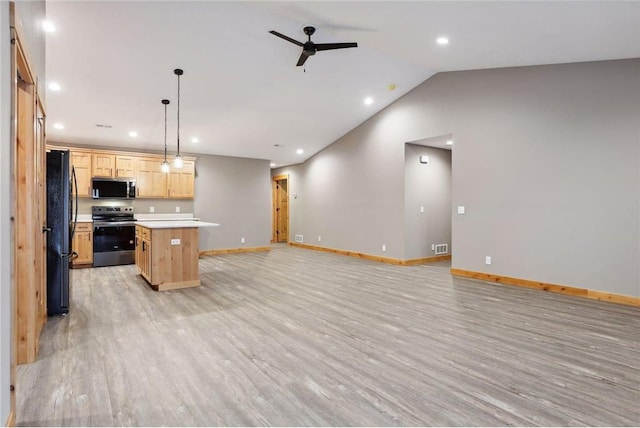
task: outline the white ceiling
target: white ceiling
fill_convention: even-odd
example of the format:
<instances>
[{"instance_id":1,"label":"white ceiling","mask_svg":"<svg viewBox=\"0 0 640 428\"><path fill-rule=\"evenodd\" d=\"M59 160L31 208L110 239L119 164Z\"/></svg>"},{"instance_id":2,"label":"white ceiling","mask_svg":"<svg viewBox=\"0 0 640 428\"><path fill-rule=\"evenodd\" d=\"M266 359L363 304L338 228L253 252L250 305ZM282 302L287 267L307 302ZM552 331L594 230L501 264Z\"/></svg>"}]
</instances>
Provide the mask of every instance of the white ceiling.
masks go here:
<instances>
[{"instance_id":1,"label":"white ceiling","mask_svg":"<svg viewBox=\"0 0 640 428\"><path fill-rule=\"evenodd\" d=\"M180 151L255 158L271 160L279 166L301 162L328 145L437 72L460 70L640 57L640 2L537 2L448 2L353 1L349 2L95 1L46 1L47 17L57 28L47 35L46 74L48 82L58 82L63 90L46 92L49 141L137 149L163 150L163 98L170 98L168 143L170 154L176 150L176 107L177 77L172 73L175 68L185 69L181 82ZM359 48L320 52L306 62L306 72L295 66L301 49L268 33L272 29L304 42L303 26L315 25L314 42L358 42ZM440 46L434 41L441 35L450 38L449 46ZM375 98L372 106L362 103L366 96ZM132 129L139 133L137 139L127 136ZM52 125L64 123L64 130L54 129ZM199 137L200 143L190 143L193 136ZM304 155L295 154L298 148L304 148ZM112 125L106 129L96 124Z\"/></svg>"}]
</instances>

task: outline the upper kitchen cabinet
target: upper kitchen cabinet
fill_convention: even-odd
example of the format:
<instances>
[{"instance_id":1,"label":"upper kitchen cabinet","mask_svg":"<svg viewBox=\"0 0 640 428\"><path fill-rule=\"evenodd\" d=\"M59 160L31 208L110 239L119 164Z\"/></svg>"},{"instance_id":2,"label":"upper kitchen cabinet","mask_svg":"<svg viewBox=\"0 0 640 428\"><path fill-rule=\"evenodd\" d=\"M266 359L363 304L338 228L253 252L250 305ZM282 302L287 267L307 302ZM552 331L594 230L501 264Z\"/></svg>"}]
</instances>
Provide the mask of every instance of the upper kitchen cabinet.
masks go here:
<instances>
[{"instance_id":1,"label":"upper kitchen cabinet","mask_svg":"<svg viewBox=\"0 0 640 428\"><path fill-rule=\"evenodd\" d=\"M115 169L115 160L116 156L111 154L99 153L93 153L93 162L92 177L114 177Z\"/></svg>"},{"instance_id":2,"label":"upper kitchen cabinet","mask_svg":"<svg viewBox=\"0 0 640 428\"><path fill-rule=\"evenodd\" d=\"M137 193L136 197L145 198L167 198L167 174L162 172L161 168L162 158L148 158L140 157L136 159L136 167L137 177L136 187Z\"/></svg>"},{"instance_id":3,"label":"upper kitchen cabinet","mask_svg":"<svg viewBox=\"0 0 640 428\"><path fill-rule=\"evenodd\" d=\"M71 153L71 162L75 173L77 185L74 182L74 194L80 197L91 197L92 160L92 153L88 151L72 150Z\"/></svg>"},{"instance_id":4,"label":"upper kitchen cabinet","mask_svg":"<svg viewBox=\"0 0 640 428\"><path fill-rule=\"evenodd\" d=\"M186 199L194 197L195 165L195 161L183 161L183 168L179 169L172 167L169 173L168 180L168 192L167 196L170 198L184 198Z\"/></svg>"},{"instance_id":5,"label":"upper kitchen cabinet","mask_svg":"<svg viewBox=\"0 0 640 428\"><path fill-rule=\"evenodd\" d=\"M48 149L71 150L71 161L75 171L77 180L77 193L79 197L92 197L92 178L127 178L136 180L136 197L143 198L178 199L193 199L195 184L195 167L196 157L184 156L183 168L179 169L172 167L169 173L162 172L161 167L163 156L158 154L108 150L71 147L56 145L49 145ZM74 184L74 195L76 191L76 187Z\"/></svg>"},{"instance_id":6,"label":"upper kitchen cabinet","mask_svg":"<svg viewBox=\"0 0 640 428\"><path fill-rule=\"evenodd\" d=\"M117 155L115 159L115 178L135 178L135 162L136 158L135 156L131 156Z\"/></svg>"},{"instance_id":7,"label":"upper kitchen cabinet","mask_svg":"<svg viewBox=\"0 0 640 428\"><path fill-rule=\"evenodd\" d=\"M133 178L135 175L135 156L123 155L117 155L106 153L93 153L93 168L92 173L93 177L122 178Z\"/></svg>"}]
</instances>

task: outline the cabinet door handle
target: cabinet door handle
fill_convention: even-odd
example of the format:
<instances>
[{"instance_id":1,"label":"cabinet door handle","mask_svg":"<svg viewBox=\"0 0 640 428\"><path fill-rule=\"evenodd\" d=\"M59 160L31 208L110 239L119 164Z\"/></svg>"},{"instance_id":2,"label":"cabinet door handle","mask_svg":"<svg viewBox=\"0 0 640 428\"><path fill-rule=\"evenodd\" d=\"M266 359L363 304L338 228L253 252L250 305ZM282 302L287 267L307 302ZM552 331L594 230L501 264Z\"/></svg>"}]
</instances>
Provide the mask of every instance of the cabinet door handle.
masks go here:
<instances>
[{"instance_id":1,"label":"cabinet door handle","mask_svg":"<svg viewBox=\"0 0 640 428\"><path fill-rule=\"evenodd\" d=\"M146 251L145 241L143 241L142 244L142 250L145 251Z\"/></svg>"}]
</instances>

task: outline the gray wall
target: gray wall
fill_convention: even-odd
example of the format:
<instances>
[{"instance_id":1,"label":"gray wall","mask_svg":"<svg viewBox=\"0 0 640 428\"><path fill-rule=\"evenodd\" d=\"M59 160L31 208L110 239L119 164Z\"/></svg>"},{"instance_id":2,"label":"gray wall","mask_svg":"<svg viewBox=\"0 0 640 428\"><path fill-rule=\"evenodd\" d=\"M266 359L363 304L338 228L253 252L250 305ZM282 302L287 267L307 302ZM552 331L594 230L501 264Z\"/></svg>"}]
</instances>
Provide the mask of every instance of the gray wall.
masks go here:
<instances>
[{"instance_id":1,"label":"gray wall","mask_svg":"<svg viewBox=\"0 0 640 428\"><path fill-rule=\"evenodd\" d=\"M299 200L291 202L290 217L296 221L290 223L290 235L292 241L295 234L303 234L305 243L331 248L342 249L400 259L404 258L403 222L404 218L404 141L399 145L388 144L384 141L390 136L377 133L373 121L367 121L304 163L296 176L292 178L290 193L297 192ZM272 174L288 173L289 168L275 169ZM382 252L382 245L386 245L386 252ZM318 242L317 237L322 236L322 241Z\"/></svg>"},{"instance_id":2,"label":"gray wall","mask_svg":"<svg viewBox=\"0 0 640 428\"><path fill-rule=\"evenodd\" d=\"M405 218L404 222L405 232L405 259L414 259L435 256L435 250L431 249L433 244L448 244L451 253L451 167L452 163L450 150L442 149L411 144L405 144ZM423 155L428 156L429 160L428 164L419 163L419 158Z\"/></svg>"},{"instance_id":3,"label":"gray wall","mask_svg":"<svg viewBox=\"0 0 640 428\"><path fill-rule=\"evenodd\" d=\"M467 214L452 216L452 267L640 297L640 141L640 59L627 60L439 73L298 167L296 187L300 189L301 203L291 205L292 217L295 221L290 234L321 235L325 246L405 259L404 143L447 133L455 136L452 176L452 206L465 205ZM493 265L484 265L485 256L492 256ZM380 251L382 242L387 244L387 253Z\"/></svg>"},{"instance_id":4,"label":"gray wall","mask_svg":"<svg viewBox=\"0 0 640 428\"><path fill-rule=\"evenodd\" d=\"M10 411L10 396L9 392L10 378L11 320L10 292L11 288L10 274L12 254L12 240L10 224L11 208L10 180L11 182L10 153L10 133L11 113L10 109L11 81L9 6L9 2L0 2L0 142L0 204L0 424L5 425Z\"/></svg>"},{"instance_id":5,"label":"gray wall","mask_svg":"<svg viewBox=\"0 0 640 428\"><path fill-rule=\"evenodd\" d=\"M269 161L264 160L206 155L199 155L196 164L196 183L194 205L194 214L203 221L219 223L219 227L200 229L199 244L201 250L270 246L271 197ZM245 244L240 242L244 236Z\"/></svg>"},{"instance_id":6,"label":"gray wall","mask_svg":"<svg viewBox=\"0 0 640 428\"><path fill-rule=\"evenodd\" d=\"M11 105L11 66L9 8L9 2L3 1L0 4L0 142L0 212L0 424L5 424L10 413L10 396L9 392L10 378L11 328L11 308L10 304L11 280L10 276L13 257L13 240L10 223L12 198L11 174L12 170L10 161L12 150L10 143ZM45 2L16 2L16 16L22 24L21 40L27 53L33 71L38 79L38 88L44 103L44 92L45 74L44 70L45 54L44 37L37 24L45 17Z\"/></svg>"}]
</instances>

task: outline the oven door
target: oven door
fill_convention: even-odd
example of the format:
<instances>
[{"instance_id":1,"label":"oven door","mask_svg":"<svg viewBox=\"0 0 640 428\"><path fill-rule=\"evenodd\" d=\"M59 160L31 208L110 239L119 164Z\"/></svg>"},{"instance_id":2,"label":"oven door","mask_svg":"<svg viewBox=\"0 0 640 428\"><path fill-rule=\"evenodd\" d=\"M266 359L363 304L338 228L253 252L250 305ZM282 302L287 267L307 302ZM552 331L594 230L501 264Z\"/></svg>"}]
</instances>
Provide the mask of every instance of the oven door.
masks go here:
<instances>
[{"instance_id":1,"label":"oven door","mask_svg":"<svg viewBox=\"0 0 640 428\"><path fill-rule=\"evenodd\" d=\"M133 264L135 261L135 225L131 222L94 222L93 235L94 266L106 266L128 264Z\"/></svg>"}]
</instances>

